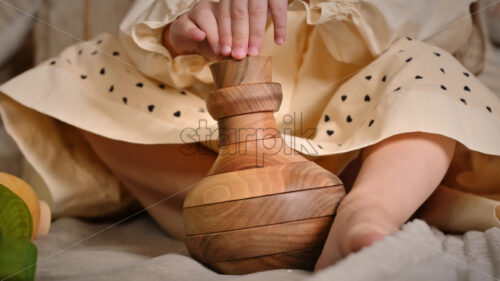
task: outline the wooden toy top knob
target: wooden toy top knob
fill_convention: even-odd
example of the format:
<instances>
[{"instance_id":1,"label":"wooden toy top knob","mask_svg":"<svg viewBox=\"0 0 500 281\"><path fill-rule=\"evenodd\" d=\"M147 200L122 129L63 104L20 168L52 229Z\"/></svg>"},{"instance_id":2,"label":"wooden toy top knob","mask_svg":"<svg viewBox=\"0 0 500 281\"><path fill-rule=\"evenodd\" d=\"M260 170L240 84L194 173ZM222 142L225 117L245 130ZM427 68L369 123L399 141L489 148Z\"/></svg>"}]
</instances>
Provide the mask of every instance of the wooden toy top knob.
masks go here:
<instances>
[{"instance_id":1,"label":"wooden toy top knob","mask_svg":"<svg viewBox=\"0 0 500 281\"><path fill-rule=\"evenodd\" d=\"M271 72L271 57L248 57L238 61L231 59L216 63L210 66L217 90L210 93L207 97L207 108L212 117L217 120L228 117L258 112L277 112L280 106L282 98L281 85L277 83L272 83Z\"/></svg>"}]
</instances>

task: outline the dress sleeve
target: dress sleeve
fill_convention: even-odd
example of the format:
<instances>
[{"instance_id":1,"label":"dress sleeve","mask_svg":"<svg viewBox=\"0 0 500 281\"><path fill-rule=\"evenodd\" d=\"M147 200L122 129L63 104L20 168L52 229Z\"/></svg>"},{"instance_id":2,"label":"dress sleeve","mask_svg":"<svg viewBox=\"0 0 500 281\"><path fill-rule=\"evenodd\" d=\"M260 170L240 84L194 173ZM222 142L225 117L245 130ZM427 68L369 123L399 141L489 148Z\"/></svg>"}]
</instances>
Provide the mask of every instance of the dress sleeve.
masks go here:
<instances>
[{"instance_id":1,"label":"dress sleeve","mask_svg":"<svg viewBox=\"0 0 500 281\"><path fill-rule=\"evenodd\" d=\"M312 0L308 1L300 0L295 0L291 7L306 10L308 24L317 26L329 51L336 59L348 63L361 63L378 56L388 49L397 39L406 36L438 46L452 53L458 50L467 40L473 28L470 12L470 5L476 0L420 0L416 1L406 0Z\"/></svg>"},{"instance_id":2,"label":"dress sleeve","mask_svg":"<svg viewBox=\"0 0 500 281\"><path fill-rule=\"evenodd\" d=\"M125 18L120 25L120 39L129 56L142 73L150 77L180 88L188 87L200 82L207 83L211 83L212 79L208 67L209 61L201 56L197 55L184 55L173 57L166 48L162 45L162 35L165 27L179 16L187 12L197 4L198 0L136 0Z\"/></svg>"}]
</instances>

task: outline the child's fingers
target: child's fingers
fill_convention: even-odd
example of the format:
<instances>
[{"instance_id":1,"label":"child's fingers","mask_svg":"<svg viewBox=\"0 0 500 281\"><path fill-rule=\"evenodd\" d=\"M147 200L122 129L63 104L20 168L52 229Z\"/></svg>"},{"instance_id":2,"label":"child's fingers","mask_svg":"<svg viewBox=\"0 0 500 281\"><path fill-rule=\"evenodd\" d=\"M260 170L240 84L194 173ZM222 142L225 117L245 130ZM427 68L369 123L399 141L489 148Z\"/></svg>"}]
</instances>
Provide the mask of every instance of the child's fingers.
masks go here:
<instances>
[{"instance_id":1,"label":"child's fingers","mask_svg":"<svg viewBox=\"0 0 500 281\"><path fill-rule=\"evenodd\" d=\"M231 17L232 39L232 56L236 59L241 59L245 57L247 53L248 43L249 29L248 6L248 0L239 0L231 2Z\"/></svg>"},{"instance_id":2,"label":"child's fingers","mask_svg":"<svg viewBox=\"0 0 500 281\"><path fill-rule=\"evenodd\" d=\"M267 11L268 5L267 0L249 0L248 6L249 12L249 18L250 28L249 32L250 36L249 35L248 55L255 56L259 54L261 49L263 36L264 34L267 17Z\"/></svg>"},{"instance_id":3,"label":"child's fingers","mask_svg":"<svg viewBox=\"0 0 500 281\"><path fill-rule=\"evenodd\" d=\"M163 34L163 42L165 46L170 51L173 56L175 56L183 54L187 54L195 52L198 44L205 39L206 36L204 32L197 27L186 15L182 15L169 25L165 30Z\"/></svg>"},{"instance_id":4,"label":"child's fingers","mask_svg":"<svg viewBox=\"0 0 500 281\"><path fill-rule=\"evenodd\" d=\"M173 22L171 28L172 36L175 38L183 38L192 40L200 42L204 40L206 36L205 32L204 32L193 23L187 16L188 15L183 15Z\"/></svg>"},{"instance_id":5,"label":"child's fingers","mask_svg":"<svg viewBox=\"0 0 500 281\"><path fill-rule=\"evenodd\" d=\"M221 53L225 56L231 55L232 47L231 49L232 43L231 18L230 8L231 4L231 0L220 0L218 10L218 20L219 36L221 49Z\"/></svg>"},{"instance_id":6,"label":"child's fingers","mask_svg":"<svg viewBox=\"0 0 500 281\"><path fill-rule=\"evenodd\" d=\"M224 59L224 56L219 55L214 53L212 50L211 46L209 45L208 41L202 41L197 47L196 53L197 53L201 55L211 61L219 61Z\"/></svg>"},{"instance_id":7,"label":"child's fingers","mask_svg":"<svg viewBox=\"0 0 500 281\"><path fill-rule=\"evenodd\" d=\"M211 9L202 9L191 15L191 19L205 34L208 42L214 54L220 54L219 41L219 36L218 32L217 21Z\"/></svg>"},{"instance_id":8,"label":"child's fingers","mask_svg":"<svg viewBox=\"0 0 500 281\"><path fill-rule=\"evenodd\" d=\"M273 21L274 27L274 36L276 44L280 45L284 43L286 39L287 13L287 8L288 0L269 0L269 7Z\"/></svg>"}]
</instances>

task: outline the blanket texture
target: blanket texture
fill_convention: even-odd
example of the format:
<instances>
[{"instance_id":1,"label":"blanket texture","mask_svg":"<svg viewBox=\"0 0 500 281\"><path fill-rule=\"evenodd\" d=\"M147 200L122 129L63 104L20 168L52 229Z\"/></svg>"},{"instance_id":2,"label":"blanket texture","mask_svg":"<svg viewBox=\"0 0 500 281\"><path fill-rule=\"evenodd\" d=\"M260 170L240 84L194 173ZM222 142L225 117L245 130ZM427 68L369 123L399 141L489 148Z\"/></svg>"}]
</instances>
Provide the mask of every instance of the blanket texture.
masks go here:
<instances>
[{"instance_id":1,"label":"blanket texture","mask_svg":"<svg viewBox=\"0 0 500 281\"><path fill-rule=\"evenodd\" d=\"M462 235L446 235L418 219L404 225L402 230L378 243L349 256L335 265L315 273L296 270L278 270L262 272L241 276L220 275L207 268L190 257L183 242L170 238L147 216L142 216L116 225L103 223L97 224L74 219L60 219L54 222L50 234L46 237L35 241L39 251L37 270L37 280L191 280L211 280L215 281L236 280L243 281L280 280L308 280L312 281L333 280L440 280L444 281L481 280L500 280L500 228L493 228L483 232L470 231Z\"/></svg>"}]
</instances>

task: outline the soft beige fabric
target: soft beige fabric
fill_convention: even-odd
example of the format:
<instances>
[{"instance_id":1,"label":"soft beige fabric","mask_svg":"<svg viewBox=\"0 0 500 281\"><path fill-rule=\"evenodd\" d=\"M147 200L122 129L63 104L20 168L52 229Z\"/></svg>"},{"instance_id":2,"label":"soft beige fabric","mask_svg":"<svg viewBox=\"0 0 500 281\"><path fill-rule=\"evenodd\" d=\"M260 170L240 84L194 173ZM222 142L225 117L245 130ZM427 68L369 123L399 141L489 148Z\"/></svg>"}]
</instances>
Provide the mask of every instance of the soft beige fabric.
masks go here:
<instances>
[{"instance_id":1,"label":"soft beige fabric","mask_svg":"<svg viewBox=\"0 0 500 281\"><path fill-rule=\"evenodd\" d=\"M472 21L468 18L470 1L454 1L452 6L446 1L338 1L292 2L293 11L289 12L288 39L283 47L273 45L272 26L267 26L262 55L273 56L273 80L282 84L284 100L276 118L285 140L292 147L323 163L337 175L358 154L360 149L396 134L418 131L441 134L455 139L467 147L462 161L466 161L476 153L488 154L494 158L500 155L500 100L448 53L458 51L473 32ZM164 1L137 1L121 25L120 42L109 35L101 35L91 41L72 45L58 56L1 86L0 90L14 100L4 98L1 107L16 107L16 102L25 106L17 106L18 112L3 110L5 118L11 120L18 114L29 114L50 120L58 119L68 124L112 139L147 144L207 141L192 134L199 125L213 131L216 124L206 112L203 97L213 87L207 60L197 54L172 58L161 42L162 29L177 16L189 10L196 1ZM73 201L70 212L61 194L80 194L81 198L105 198L85 188L89 181L73 178L71 190L56 179L65 177L64 172L44 164L45 146L37 147L22 138L24 128L11 126L10 132L33 160L35 167L42 175L56 195L59 214L86 214L93 202ZM457 216L458 224L453 224L450 229L475 225L469 221L486 214L480 212L470 216ZM493 188L489 194L499 193L499 179L491 175L489 183ZM87 172L100 167L89 162L80 164ZM106 188L114 188L114 198L120 198L119 186L106 184ZM488 166L488 169L472 170L471 173L500 170L498 166ZM472 205L490 204L476 196ZM500 225L498 218L491 217L490 224L481 227ZM451 175L445 183L458 184ZM45 125L48 136L53 129ZM109 199L100 202L117 202ZM473 185L467 191L475 191Z\"/></svg>"},{"instance_id":2,"label":"soft beige fabric","mask_svg":"<svg viewBox=\"0 0 500 281\"><path fill-rule=\"evenodd\" d=\"M500 211L500 205L498 199L489 199L485 196L481 197L472 193L468 193L455 189L451 189L446 186L441 185L424 205L418 216L432 225L446 231L459 232L465 232L472 229L486 229L490 227L499 225Z\"/></svg>"},{"instance_id":3,"label":"soft beige fabric","mask_svg":"<svg viewBox=\"0 0 500 281\"><path fill-rule=\"evenodd\" d=\"M425 0L421 1L407 1L391 0L387 1L369 0L358 1L352 0L347 1L329 0L313 0L308 4L302 1L294 1L295 7L299 3L303 4L308 12L307 24L318 25L319 31L329 51L337 60L349 63L365 64L366 60L380 55L390 47L398 38L408 36L434 44L452 53L465 43L472 28L469 12L469 5L476 1L470 0L453 1L453 5L446 1ZM347 22L341 20L347 18L351 19Z\"/></svg>"},{"instance_id":4,"label":"soft beige fabric","mask_svg":"<svg viewBox=\"0 0 500 281\"><path fill-rule=\"evenodd\" d=\"M66 47L84 40L88 40L103 32L109 33L114 35L118 35L118 26L125 16L134 0L108 0L104 1L88 0L74 0L70 1L50 0L42 0L41 8L36 15L34 38L36 46L35 51L35 57L37 64L51 57L56 56Z\"/></svg>"},{"instance_id":5,"label":"soft beige fabric","mask_svg":"<svg viewBox=\"0 0 500 281\"><path fill-rule=\"evenodd\" d=\"M80 216L91 217L116 212L125 204L130 202L131 198L116 179L109 177L110 172L95 154L75 128L31 110L26 109L21 105L12 101L6 95L0 95L0 115L4 121L7 132L12 136L27 159L31 164L39 169L39 173L44 175L44 181L50 188L51 198L45 198L50 205L53 212L58 215L63 214L69 216Z\"/></svg>"}]
</instances>

